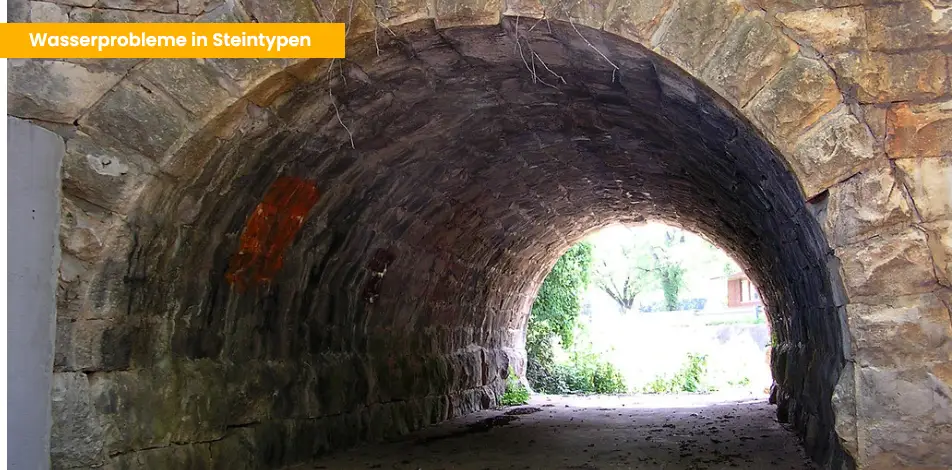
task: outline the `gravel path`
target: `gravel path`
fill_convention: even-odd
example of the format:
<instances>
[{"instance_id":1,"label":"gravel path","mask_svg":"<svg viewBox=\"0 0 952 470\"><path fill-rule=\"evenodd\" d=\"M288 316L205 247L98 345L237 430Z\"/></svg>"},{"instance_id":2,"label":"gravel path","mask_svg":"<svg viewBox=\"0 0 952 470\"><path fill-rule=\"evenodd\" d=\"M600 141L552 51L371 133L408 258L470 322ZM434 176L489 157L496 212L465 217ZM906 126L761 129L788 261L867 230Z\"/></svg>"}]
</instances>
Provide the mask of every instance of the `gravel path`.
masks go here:
<instances>
[{"instance_id":1,"label":"gravel path","mask_svg":"<svg viewBox=\"0 0 952 470\"><path fill-rule=\"evenodd\" d=\"M802 470L815 468L806 458L794 435L776 422L774 408L761 397L683 395L679 396L566 397L550 396L535 397L527 406L484 411L420 431L398 442L365 446L330 456L299 469L364 469L368 468L422 470L455 469L467 470L502 469L643 469L678 470L752 469Z\"/></svg>"}]
</instances>

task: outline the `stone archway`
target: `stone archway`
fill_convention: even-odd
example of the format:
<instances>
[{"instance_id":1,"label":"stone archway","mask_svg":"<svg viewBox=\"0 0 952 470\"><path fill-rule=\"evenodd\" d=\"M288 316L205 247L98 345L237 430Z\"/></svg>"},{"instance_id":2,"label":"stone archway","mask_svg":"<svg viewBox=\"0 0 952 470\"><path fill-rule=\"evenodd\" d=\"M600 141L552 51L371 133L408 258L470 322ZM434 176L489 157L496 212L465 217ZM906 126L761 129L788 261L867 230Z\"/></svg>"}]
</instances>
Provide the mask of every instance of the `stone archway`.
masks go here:
<instances>
[{"instance_id":1,"label":"stone archway","mask_svg":"<svg viewBox=\"0 0 952 470\"><path fill-rule=\"evenodd\" d=\"M227 21L348 21L348 61L10 61L10 113L55 130L66 140L54 400L53 458L57 465L75 466L243 461L270 467L311 458L314 452L396 434L492 404L508 365L520 363L520 335L533 292L560 251L601 222L645 216L669 220L706 234L733 253L759 282L780 339L773 365L781 417L794 424L812 456L825 465L867 468L919 468L949 465L950 426L949 185L949 29L952 13L924 2L806 9L784 2L751 8L726 2L586 3L412 2L382 5L246 2L203 5L159 5L147 12L31 4L32 20L66 14L71 21L166 20Z\"/></svg>"}]
</instances>

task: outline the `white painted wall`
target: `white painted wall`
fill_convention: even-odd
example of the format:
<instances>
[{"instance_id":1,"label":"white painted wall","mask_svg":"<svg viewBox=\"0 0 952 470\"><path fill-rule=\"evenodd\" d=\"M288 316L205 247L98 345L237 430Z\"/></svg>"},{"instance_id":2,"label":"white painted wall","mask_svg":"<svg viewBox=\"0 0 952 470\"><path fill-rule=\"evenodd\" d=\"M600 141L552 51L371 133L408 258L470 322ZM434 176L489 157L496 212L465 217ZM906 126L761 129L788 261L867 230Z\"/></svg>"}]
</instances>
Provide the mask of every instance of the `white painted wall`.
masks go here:
<instances>
[{"instance_id":1,"label":"white painted wall","mask_svg":"<svg viewBox=\"0 0 952 470\"><path fill-rule=\"evenodd\" d=\"M64 141L54 133L25 121L8 116L8 185L7 194L8 216L7 225L8 261L7 265L8 283L8 423L8 468L20 470L45 470L50 467L49 452L50 445L51 405L50 400L55 329L55 281L59 263L58 231L59 227L60 167L65 150Z\"/></svg>"}]
</instances>

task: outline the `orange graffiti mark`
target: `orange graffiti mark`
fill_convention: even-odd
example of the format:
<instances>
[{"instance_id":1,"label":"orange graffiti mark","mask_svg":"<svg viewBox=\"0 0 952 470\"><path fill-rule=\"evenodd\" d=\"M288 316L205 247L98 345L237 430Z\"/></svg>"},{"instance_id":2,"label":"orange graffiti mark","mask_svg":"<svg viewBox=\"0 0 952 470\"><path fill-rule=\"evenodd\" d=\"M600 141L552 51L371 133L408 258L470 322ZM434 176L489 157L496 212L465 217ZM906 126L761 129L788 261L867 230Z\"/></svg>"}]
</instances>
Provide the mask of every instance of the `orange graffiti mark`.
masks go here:
<instances>
[{"instance_id":1,"label":"orange graffiti mark","mask_svg":"<svg viewBox=\"0 0 952 470\"><path fill-rule=\"evenodd\" d=\"M281 177L274 182L247 221L240 238L238 251L232 258L226 279L240 290L253 283L262 284L269 282L276 275L283 265L283 252L293 241L295 236L303 224L305 217L318 199L318 192L313 182L295 177Z\"/></svg>"}]
</instances>

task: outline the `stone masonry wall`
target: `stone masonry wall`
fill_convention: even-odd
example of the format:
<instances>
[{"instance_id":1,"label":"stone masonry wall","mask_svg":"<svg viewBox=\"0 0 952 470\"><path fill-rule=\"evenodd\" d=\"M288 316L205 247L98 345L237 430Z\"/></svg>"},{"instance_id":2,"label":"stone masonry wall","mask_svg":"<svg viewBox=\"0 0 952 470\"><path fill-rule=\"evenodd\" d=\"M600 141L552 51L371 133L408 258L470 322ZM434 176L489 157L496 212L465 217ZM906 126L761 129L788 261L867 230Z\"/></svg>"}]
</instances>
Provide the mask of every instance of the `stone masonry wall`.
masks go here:
<instances>
[{"instance_id":1,"label":"stone masonry wall","mask_svg":"<svg viewBox=\"0 0 952 470\"><path fill-rule=\"evenodd\" d=\"M347 61L135 60L9 60L9 113L53 130L66 139L58 324L53 396L53 461L58 468L83 467L277 467L362 440L391 436L494 403L509 366L521 368L521 333L535 288L562 249L606 222L657 217L705 234L739 258L761 288L780 341L772 355L779 415L796 426L813 458L831 468L946 468L952 463L952 321L949 314L952 241L952 6L945 1L579 2L235 2L29 2L9 1L10 21L346 21L350 27Z\"/></svg>"}]
</instances>

